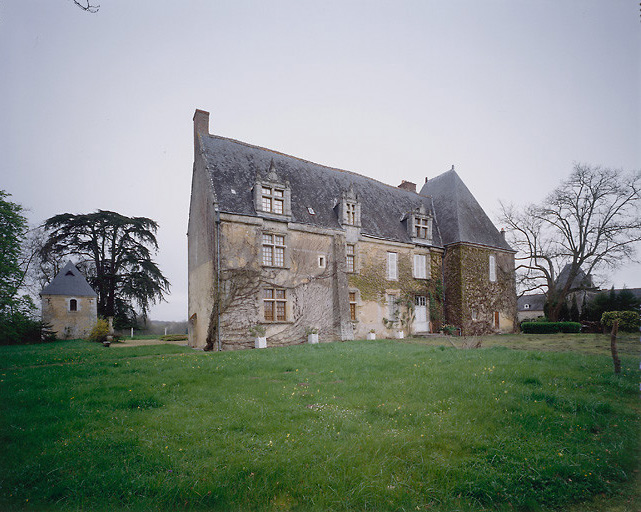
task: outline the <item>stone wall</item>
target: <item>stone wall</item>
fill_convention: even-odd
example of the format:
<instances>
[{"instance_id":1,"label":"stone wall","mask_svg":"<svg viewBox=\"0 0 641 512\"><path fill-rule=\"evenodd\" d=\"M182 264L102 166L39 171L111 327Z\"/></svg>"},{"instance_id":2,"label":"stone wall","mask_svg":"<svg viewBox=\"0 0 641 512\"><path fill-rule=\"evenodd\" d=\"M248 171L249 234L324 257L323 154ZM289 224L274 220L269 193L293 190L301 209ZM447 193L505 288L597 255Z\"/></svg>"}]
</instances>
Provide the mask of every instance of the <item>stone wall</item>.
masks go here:
<instances>
[{"instance_id":1,"label":"stone wall","mask_svg":"<svg viewBox=\"0 0 641 512\"><path fill-rule=\"evenodd\" d=\"M495 249L465 244L456 244L446 249L444 267L445 281L446 323L461 328L464 335L482 334L492 332L514 332L516 317L516 294L514 276L514 254ZM490 254L496 258L496 279L493 283L490 279ZM498 312L498 327L496 324Z\"/></svg>"},{"instance_id":2,"label":"stone wall","mask_svg":"<svg viewBox=\"0 0 641 512\"><path fill-rule=\"evenodd\" d=\"M56 295L42 295L42 321L52 325L52 330L56 332L59 339L82 339L87 338L90 332L96 323L97 319L97 300L93 297L75 297ZM77 311L70 311L69 303L72 299L76 299Z\"/></svg>"}]
</instances>

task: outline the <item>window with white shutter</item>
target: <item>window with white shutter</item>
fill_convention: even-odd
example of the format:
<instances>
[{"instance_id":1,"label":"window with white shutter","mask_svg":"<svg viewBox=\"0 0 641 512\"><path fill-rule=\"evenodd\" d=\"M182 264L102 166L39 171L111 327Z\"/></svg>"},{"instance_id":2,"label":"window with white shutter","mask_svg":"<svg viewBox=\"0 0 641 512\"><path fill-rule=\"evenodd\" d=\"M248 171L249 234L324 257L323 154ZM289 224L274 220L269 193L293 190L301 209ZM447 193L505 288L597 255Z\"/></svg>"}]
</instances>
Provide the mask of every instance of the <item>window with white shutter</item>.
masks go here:
<instances>
[{"instance_id":1,"label":"window with white shutter","mask_svg":"<svg viewBox=\"0 0 641 512\"><path fill-rule=\"evenodd\" d=\"M397 260L398 254L394 252L387 252L387 274L388 280L398 280L398 275Z\"/></svg>"}]
</instances>

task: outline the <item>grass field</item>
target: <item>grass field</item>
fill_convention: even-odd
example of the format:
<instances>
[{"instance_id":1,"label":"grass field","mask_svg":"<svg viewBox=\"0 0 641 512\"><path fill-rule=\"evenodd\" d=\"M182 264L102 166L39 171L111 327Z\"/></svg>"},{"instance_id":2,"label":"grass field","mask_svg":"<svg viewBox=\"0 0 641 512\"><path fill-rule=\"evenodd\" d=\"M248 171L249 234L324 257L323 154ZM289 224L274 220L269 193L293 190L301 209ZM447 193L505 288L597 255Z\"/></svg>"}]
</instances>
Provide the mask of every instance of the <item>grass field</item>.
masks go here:
<instances>
[{"instance_id":1,"label":"grass field","mask_svg":"<svg viewBox=\"0 0 641 512\"><path fill-rule=\"evenodd\" d=\"M559 337L483 337L483 349L459 351L444 339L336 343L239 352L205 353L174 345L110 348L79 341L21 347L0 347L0 510L427 510L431 511L550 510L637 512L641 507L638 494L641 441L639 342L635 335L622 339L623 376L614 376L606 336L563 335Z\"/></svg>"}]
</instances>

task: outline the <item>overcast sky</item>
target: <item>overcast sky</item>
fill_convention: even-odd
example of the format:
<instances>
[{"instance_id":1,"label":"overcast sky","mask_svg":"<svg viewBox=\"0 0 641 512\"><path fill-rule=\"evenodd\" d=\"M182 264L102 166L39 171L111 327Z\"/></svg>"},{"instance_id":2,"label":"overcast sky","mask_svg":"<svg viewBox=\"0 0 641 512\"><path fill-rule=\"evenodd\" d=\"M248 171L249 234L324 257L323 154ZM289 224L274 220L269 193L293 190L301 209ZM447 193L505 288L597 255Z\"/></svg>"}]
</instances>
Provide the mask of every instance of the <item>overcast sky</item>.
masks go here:
<instances>
[{"instance_id":1,"label":"overcast sky","mask_svg":"<svg viewBox=\"0 0 641 512\"><path fill-rule=\"evenodd\" d=\"M420 184L453 166L491 218L496 220L500 201L522 204L541 200L580 162L630 170L641 168L641 23L638 0L508 0L324 1L101 0L98 14L85 13L68 0L4 0L0 5L0 187L26 208L32 225L58 213L86 213L103 208L131 216L148 216L160 223L158 263L173 285L167 302L151 309L155 320L187 319L187 274L186 235L193 156L192 116L196 107L211 112L211 132L335 167L354 171L396 186L403 179ZM609 277L607 285L641 287L641 265L629 265Z\"/></svg>"}]
</instances>

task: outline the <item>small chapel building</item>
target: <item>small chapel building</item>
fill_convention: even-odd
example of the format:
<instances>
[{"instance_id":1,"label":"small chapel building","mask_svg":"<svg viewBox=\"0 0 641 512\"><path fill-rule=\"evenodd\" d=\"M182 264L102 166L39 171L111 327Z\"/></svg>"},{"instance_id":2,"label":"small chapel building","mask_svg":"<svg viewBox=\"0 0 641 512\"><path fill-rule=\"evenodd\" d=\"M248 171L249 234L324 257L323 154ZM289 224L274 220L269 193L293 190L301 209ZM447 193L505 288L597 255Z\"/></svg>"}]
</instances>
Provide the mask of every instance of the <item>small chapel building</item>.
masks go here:
<instances>
[{"instance_id":1,"label":"small chapel building","mask_svg":"<svg viewBox=\"0 0 641 512\"><path fill-rule=\"evenodd\" d=\"M224 350L254 347L250 329L259 325L266 330L267 347L303 343L309 331L317 331L321 341L364 339L372 331L380 338L431 333L450 323L464 335L513 331L516 318L514 251L503 238L454 169L426 181L418 193L415 184L404 180L397 188L359 174L321 165L282 153L209 133L209 113L197 109L194 116L194 160L188 230L188 305L190 346Z\"/></svg>"},{"instance_id":2,"label":"small chapel building","mask_svg":"<svg viewBox=\"0 0 641 512\"><path fill-rule=\"evenodd\" d=\"M42 321L51 325L51 330L55 331L59 339L67 339L86 338L97 321L97 295L80 272L73 263L67 262L63 268L47 286L40 292L42 308Z\"/></svg>"}]
</instances>

